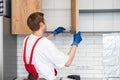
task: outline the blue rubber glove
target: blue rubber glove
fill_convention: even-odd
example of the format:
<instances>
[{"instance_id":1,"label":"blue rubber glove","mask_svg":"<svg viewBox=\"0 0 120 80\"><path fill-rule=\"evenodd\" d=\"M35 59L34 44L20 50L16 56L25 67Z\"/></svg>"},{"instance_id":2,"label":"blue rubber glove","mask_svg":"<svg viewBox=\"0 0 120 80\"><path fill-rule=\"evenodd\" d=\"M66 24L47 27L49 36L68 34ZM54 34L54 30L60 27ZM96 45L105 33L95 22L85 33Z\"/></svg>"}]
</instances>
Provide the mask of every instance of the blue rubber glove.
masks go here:
<instances>
[{"instance_id":1,"label":"blue rubber glove","mask_svg":"<svg viewBox=\"0 0 120 80\"><path fill-rule=\"evenodd\" d=\"M78 46L78 45L82 40L81 33L79 31L78 33L74 32L73 38L74 38L72 45L74 45Z\"/></svg>"},{"instance_id":2,"label":"blue rubber glove","mask_svg":"<svg viewBox=\"0 0 120 80\"><path fill-rule=\"evenodd\" d=\"M54 36L58 34L63 32L65 29L64 27L59 27L53 31Z\"/></svg>"}]
</instances>

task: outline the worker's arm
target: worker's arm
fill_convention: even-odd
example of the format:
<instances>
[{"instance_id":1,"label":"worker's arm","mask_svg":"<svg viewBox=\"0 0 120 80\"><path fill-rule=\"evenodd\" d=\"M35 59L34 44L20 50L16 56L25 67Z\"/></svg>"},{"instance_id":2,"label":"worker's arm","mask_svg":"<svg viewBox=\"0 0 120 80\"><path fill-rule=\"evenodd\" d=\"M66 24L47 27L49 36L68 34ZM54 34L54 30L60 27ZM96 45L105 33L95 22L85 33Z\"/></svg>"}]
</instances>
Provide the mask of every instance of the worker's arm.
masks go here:
<instances>
[{"instance_id":1,"label":"worker's arm","mask_svg":"<svg viewBox=\"0 0 120 80\"><path fill-rule=\"evenodd\" d=\"M74 45L73 45L70 50L68 54L69 58L68 62L64 65L67 67L69 67L71 64L75 55L76 50L76 46Z\"/></svg>"},{"instance_id":2,"label":"worker's arm","mask_svg":"<svg viewBox=\"0 0 120 80\"><path fill-rule=\"evenodd\" d=\"M54 37L54 34L52 33L48 35L47 38L48 39L50 40L51 39Z\"/></svg>"},{"instance_id":3,"label":"worker's arm","mask_svg":"<svg viewBox=\"0 0 120 80\"><path fill-rule=\"evenodd\" d=\"M68 54L69 58L69 59L65 65L67 67L69 67L71 64L75 55L76 49L76 48L81 41L82 41L82 36L81 38L80 32L76 33L78 34L74 33L74 40L72 44L72 46Z\"/></svg>"},{"instance_id":4,"label":"worker's arm","mask_svg":"<svg viewBox=\"0 0 120 80\"><path fill-rule=\"evenodd\" d=\"M49 39L51 39L58 34L63 32L65 29L64 27L59 27L52 32L54 33L49 34L47 37L47 39L51 40Z\"/></svg>"},{"instance_id":5,"label":"worker's arm","mask_svg":"<svg viewBox=\"0 0 120 80\"><path fill-rule=\"evenodd\" d=\"M75 54L76 48L78 45L82 40L80 33L81 32L76 33L78 34L74 33L74 42L73 40L72 46L70 50L66 56L63 52L59 51L56 47L50 40L46 39L46 41L44 46L46 47L44 51L46 51L47 54L45 54L46 56L49 60L50 61L56 66L61 68L62 67L67 66L65 67L69 67L71 64L73 60ZM51 54L48 54L49 53Z\"/></svg>"}]
</instances>

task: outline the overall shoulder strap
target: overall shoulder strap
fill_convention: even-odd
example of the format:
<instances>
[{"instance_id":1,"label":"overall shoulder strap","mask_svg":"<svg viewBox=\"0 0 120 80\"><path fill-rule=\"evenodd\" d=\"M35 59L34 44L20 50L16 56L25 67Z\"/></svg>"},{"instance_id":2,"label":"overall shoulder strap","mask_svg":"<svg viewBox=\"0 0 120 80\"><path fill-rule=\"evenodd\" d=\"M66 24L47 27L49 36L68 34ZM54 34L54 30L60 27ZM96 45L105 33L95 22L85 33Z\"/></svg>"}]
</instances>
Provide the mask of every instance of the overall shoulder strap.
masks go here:
<instances>
[{"instance_id":1,"label":"overall shoulder strap","mask_svg":"<svg viewBox=\"0 0 120 80\"><path fill-rule=\"evenodd\" d=\"M26 49L27 43L29 36L28 36L25 41L24 46L23 57L24 62L26 65Z\"/></svg>"},{"instance_id":2,"label":"overall shoulder strap","mask_svg":"<svg viewBox=\"0 0 120 80\"><path fill-rule=\"evenodd\" d=\"M32 48L32 51L31 52L29 64L33 63L32 62L34 50L35 47L38 42L42 37L41 37L37 39L34 44Z\"/></svg>"}]
</instances>

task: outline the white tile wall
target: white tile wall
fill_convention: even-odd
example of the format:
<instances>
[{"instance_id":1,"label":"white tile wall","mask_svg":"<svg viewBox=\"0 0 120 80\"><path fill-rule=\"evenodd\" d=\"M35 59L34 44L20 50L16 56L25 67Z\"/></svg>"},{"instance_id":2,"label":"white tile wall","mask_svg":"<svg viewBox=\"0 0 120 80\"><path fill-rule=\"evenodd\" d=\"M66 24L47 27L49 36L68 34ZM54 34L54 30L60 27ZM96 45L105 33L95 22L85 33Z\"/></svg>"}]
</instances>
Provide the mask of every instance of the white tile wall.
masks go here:
<instances>
[{"instance_id":1,"label":"white tile wall","mask_svg":"<svg viewBox=\"0 0 120 80\"><path fill-rule=\"evenodd\" d=\"M71 0L50 0L52 1L47 0L43 0L42 3L42 11L45 15L45 19L47 24L47 26L49 26L47 29L47 31L53 31L55 27L62 26L64 26L66 29L66 31L70 31L71 21Z\"/></svg>"},{"instance_id":2,"label":"white tile wall","mask_svg":"<svg viewBox=\"0 0 120 80\"><path fill-rule=\"evenodd\" d=\"M79 0L79 9L93 9L94 3L93 5L94 1L95 0Z\"/></svg>"},{"instance_id":3,"label":"white tile wall","mask_svg":"<svg viewBox=\"0 0 120 80\"><path fill-rule=\"evenodd\" d=\"M91 13L80 13L79 16L79 27L80 31L93 31L93 17L94 19L93 15L95 14Z\"/></svg>"},{"instance_id":4,"label":"white tile wall","mask_svg":"<svg viewBox=\"0 0 120 80\"><path fill-rule=\"evenodd\" d=\"M102 57L103 52L102 54L103 49L102 44L102 33L82 33L83 40L77 49L75 57L71 67L67 68L58 69L59 71L59 76L66 76L70 74L78 74L82 76L80 77L95 78L99 78L103 77L103 62L102 64L103 55ZM66 54L69 50L71 46L72 40L72 35L69 33L63 33L57 36L53 39L52 40L58 48ZM26 77L27 75L27 74L24 68L23 63L22 54L23 56L22 51L22 43L25 36L21 35L18 35L17 40L17 55L18 59L17 57L18 71L17 70L18 74L18 77Z\"/></svg>"},{"instance_id":5,"label":"white tile wall","mask_svg":"<svg viewBox=\"0 0 120 80\"><path fill-rule=\"evenodd\" d=\"M120 0L79 0L79 9L120 9Z\"/></svg>"},{"instance_id":6,"label":"white tile wall","mask_svg":"<svg viewBox=\"0 0 120 80\"><path fill-rule=\"evenodd\" d=\"M55 7L55 0L47 1L49 0L43 0L42 3L42 9L54 9ZM47 5L47 6L46 7L46 5Z\"/></svg>"},{"instance_id":7,"label":"white tile wall","mask_svg":"<svg viewBox=\"0 0 120 80\"><path fill-rule=\"evenodd\" d=\"M120 13L113 13L113 23L114 29L113 27L114 31L120 31Z\"/></svg>"},{"instance_id":8,"label":"white tile wall","mask_svg":"<svg viewBox=\"0 0 120 80\"><path fill-rule=\"evenodd\" d=\"M113 8L116 9L120 9L120 0L113 0Z\"/></svg>"},{"instance_id":9,"label":"white tile wall","mask_svg":"<svg viewBox=\"0 0 120 80\"><path fill-rule=\"evenodd\" d=\"M71 9L71 0L55 0L55 9ZM66 3L67 3L67 4L66 5Z\"/></svg>"},{"instance_id":10,"label":"white tile wall","mask_svg":"<svg viewBox=\"0 0 120 80\"><path fill-rule=\"evenodd\" d=\"M45 13L45 18L47 25L48 26L47 31L52 31L56 28L54 27L63 26L65 27L67 31L70 31L70 28L71 24L70 26L71 22L70 24L71 20L70 22L71 19L70 15L71 17L70 12L70 10L43 10L44 15Z\"/></svg>"},{"instance_id":11,"label":"white tile wall","mask_svg":"<svg viewBox=\"0 0 120 80\"><path fill-rule=\"evenodd\" d=\"M113 1L115 0L94 0L94 9L112 9L113 7Z\"/></svg>"},{"instance_id":12,"label":"white tile wall","mask_svg":"<svg viewBox=\"0 0 120 80\"><path fill-rule=\"evenodd\" d=\"M113 26L112 23L113 19L112 15L114 14L110 13L95 13L94 16L94 31L112 31L113 29L112 30Z\"/></svg>"},{"instance_id":13,"label":"white tile wall","mask_svg":"<svg viewBox=\"0 0 120 80\"><path fill-rule=\"evenodd\" d=\"M82 32L106 32L104 31L109 32L116 31L120 31L120 12L112 12L114 13L110 12L112 13L80 13L79 18L79 30Z\"/></svg>"},{"instance_id":14,"label":"white tile wall","mask_svg":"<svg viewBox=\"0 0 120 80\"><path fill-rule=\"evenodd\" d=\"M71 0L50 0L52 1L47 0L43 0L42 3L42 7L43 11L45 9L49 10L47 9L51 10L49 9L57 9L57 10L61 9L65 10L63 9L71 9ZM66 3L67 3L67 4L66 5Z\"/></svg>"}]
</instances>

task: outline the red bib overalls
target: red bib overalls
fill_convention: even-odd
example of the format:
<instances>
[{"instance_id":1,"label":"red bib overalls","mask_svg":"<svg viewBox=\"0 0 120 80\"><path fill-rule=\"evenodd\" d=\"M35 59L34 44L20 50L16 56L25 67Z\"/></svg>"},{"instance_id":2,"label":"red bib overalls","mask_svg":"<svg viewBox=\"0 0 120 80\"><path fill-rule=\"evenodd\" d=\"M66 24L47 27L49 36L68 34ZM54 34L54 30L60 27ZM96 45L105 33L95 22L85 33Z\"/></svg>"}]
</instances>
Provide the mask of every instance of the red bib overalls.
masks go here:
<instances>
[{"instance_id":1,"label":"red bib overalls","mask_svg":"<svg viewBox=\"0 0 120 80\"><path fill-rule=\"evenodd\" d=\"M24 47L24 51L23 55L24 53L23 57L24 63L25 68L29 74L31 74L37 78L41 77L38 75L38 73L35 68L34 64L32 64L33 55L34 51L34 49L36 45L41 38L41 37L36 40L32 48L31 52L30 59L29 63L26 62L26 48L29 37L27 37L25 41ZM55 77L57 74L57 70L55 68L54 73L55 71Z\"/></svg>"}]
</instances>

